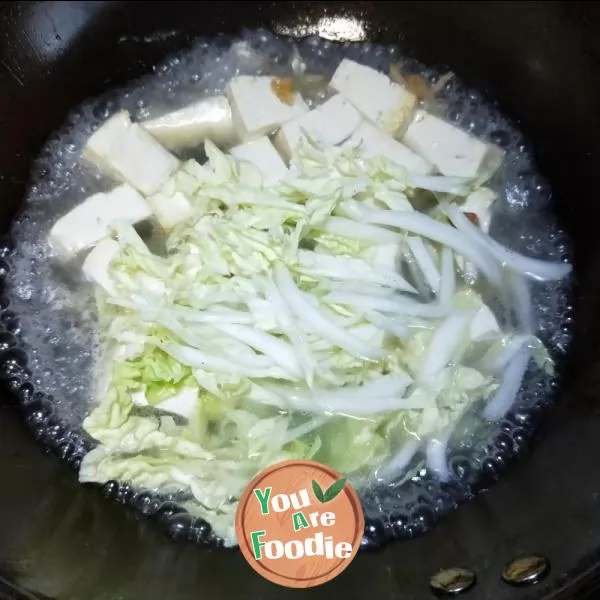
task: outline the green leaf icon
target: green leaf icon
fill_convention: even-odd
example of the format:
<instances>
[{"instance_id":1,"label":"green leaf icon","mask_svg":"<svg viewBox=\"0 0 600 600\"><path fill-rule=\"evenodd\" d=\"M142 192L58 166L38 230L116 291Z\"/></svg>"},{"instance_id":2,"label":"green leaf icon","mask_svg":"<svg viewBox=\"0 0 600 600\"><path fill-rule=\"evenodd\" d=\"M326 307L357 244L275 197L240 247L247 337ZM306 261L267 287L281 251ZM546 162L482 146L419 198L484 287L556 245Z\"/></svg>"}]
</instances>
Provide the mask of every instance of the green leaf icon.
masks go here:
<instances>
[{"instance_id":1,"label":"green leaf icon","mask_svg":"<svg viewBox=\"0 0 600 600\"><path fill-rule=\"evenodd\" d=\"M334 482L324 493L324 498L323 502L328 502L332 500L339 495L343 489L346 482L346 478L344 477Z\"/></svg>"},{"instance_id":2,"label":"green leaf icon","mask_svg":"<svg viewBox=\"0 0 600 600\"><path fill-rule=\"evenodd\" d=\"M312 479L312 488L314 493L316 497L319 502L324 503L328 502L332 500L339 495L339 494L343 489L346 482L346 478L345 477L335 481L324 493L318 482Z\"/></svg>"},{"instance_id":3,"label":"green leaf icon","mask_svg":"<svg viewBox=\"0 0 600 600\"><path fill-rule=\"evenodd\" d=\"M323 491L317 481L313 480L312 481L312 488L315 495L318 501L322 503L325 502L324 495Z\"/></svg>"}]
</instances>

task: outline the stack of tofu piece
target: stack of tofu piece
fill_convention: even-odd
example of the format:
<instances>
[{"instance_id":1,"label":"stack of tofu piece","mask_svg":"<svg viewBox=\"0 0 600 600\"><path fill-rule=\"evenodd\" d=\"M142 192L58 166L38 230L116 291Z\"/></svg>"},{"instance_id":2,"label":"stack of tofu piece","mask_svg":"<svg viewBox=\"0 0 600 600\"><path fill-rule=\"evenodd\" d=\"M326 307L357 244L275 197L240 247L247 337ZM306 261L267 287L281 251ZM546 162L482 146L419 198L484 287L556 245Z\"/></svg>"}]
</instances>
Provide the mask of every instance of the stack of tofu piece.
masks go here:
<instances>
[{"instance_id":1,"label":"stack of tofu piece","mask_svg":"<svg viewBox=\"0 0 600 600\"><path fill-rule=\"evenodd\" d=\"M134 225L152 218L166 231L192 215L192 204L186 196L165 184L182 167L179 159L170 152L196 146L208 139L223 147L230 147L229 153L238 160L250 162L262 174L264 185L273 185L285 178L291 155L305 133L329 145L348 147L360 146L367 157L381 155L419 175L440 174L484 180L490 176L502 161L502 151L493 145L485 143L437 117L419 109L417 99L411 92L382 73L353 61L344 58L330 81L332 96L322 104L311 110L300 94L293 89L284 96L278 92L278 78L267 76L239 76L229 82L224 95L207 98L147 122L133 123L126 110L113 115L89 138L82 156L119 184L111 190L91 196L56 223L50 232L49 242L59 256L66 261L92 247L83 265L84 275L108 289L107 269L119 246L108 236L115 224ZM474 213L483 229L488 228L490 207L496 196L482 187L465 201L463 211Z\"/></svg>"}]
</instances>

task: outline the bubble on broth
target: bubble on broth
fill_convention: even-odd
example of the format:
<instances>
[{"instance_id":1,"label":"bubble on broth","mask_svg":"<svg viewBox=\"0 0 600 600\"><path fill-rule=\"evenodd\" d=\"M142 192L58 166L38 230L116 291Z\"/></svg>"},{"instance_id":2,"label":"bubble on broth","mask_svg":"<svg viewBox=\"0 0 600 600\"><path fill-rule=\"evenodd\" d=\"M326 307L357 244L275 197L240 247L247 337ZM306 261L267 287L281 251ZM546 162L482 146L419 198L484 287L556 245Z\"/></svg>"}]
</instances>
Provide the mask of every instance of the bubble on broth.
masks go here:
<instances>
[{"instance_id":1,"label":"bubble on broth","mask_svg":"<svg viewBox=\"0 0 600 600\"><path fill-rule=\"evenodd\" d=\"M401 63L405 74L420 74L433 85L443 74L403 56L397 47L366 43L334 43L314 36L294 41L257 30L232 41L223 38L197 42L190 50L167 59L141 80L82 104L70 114L65 125L45 146L36 164L25 208L14 224L13 233L16 249L10 258L12 266L8 276L9 310L19 317L21 338L29 354L33 383L53 397L61 418L77 431L92 402L98 354L93 289L81 280L77 267L57 265L45 240L52 224L87 196L108 189L110 183L78 159L81 149L93 131L114 112L126 108L136 120L149 119L198 99L222 92L229 79L239 74L265 74L288 75L294 72L323 76L326 82L344 56L388 73L391 63ZM384 518L387 535L411 536L428 527L436 515L456 506L456 490L469 485L480 474L499 475L507 459L527 444L537 414L552 398L556 380L532 368L526 375L511 419L492 425L482 422L475 408L455 430L450 446L451 481L442 484L423 468L413 469L408 479L368 487L361 492L367 518ZM555 260L569 259L569 242L548 210L551 192L544 178L537 172L528 145L518 130L479 92L467 89L454 77L443 87L432 110L477 136L501 146L506 152L503 166L489 185L500 194L494 206L491 234L501 242L529 256ZM558 360L570 342L570 297L567 283L528 282L525 287L530 295L536 332ZM317 86L306 94L310 105L321 102L328 93L325 86Z\"/></svg>"}]
</instances>

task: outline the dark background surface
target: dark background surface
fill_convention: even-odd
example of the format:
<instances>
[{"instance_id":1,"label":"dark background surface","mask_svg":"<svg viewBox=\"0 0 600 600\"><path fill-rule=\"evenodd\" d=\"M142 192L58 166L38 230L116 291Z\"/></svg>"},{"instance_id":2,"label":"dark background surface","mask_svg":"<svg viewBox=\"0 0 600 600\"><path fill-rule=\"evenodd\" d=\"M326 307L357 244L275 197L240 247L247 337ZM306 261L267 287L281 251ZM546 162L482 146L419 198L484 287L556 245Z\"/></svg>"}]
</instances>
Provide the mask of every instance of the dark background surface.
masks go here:
<instances>
[{"instance_id":1,"label":"dark background surface","mask_svg":"<svg viewBox=\"0 0 600 600\"><path fill-rule=\"evenodd\" d=\"M4 390L0 412L0 587L8 598L18 592L62 600L213 599L325 597L411 599L429 598L428 576L447 566L469 566L477 572L478 583L466 598L485 599L594 597L595 565L600 556L600 413L597 400L600 380L600 234L600 150L600 36L600 5L593 3L482 3L278 2L274 3L202 2L17 2L0 4L0 227L6 229L23 195L31 162L47 136L62 123L70 108L86 98L148 71L154 63L199 35L238 31L241 27L289 27L301 32L323 18L350 17L363 23L371 40L395 42L427 64L449 66L468 84L487 92L520 126L533 143L539 168L552 182L559 217L574 239L577 289L575 338L561 400L549 416L536 450L519 460L493 489L460 508L425 537L391 545L381 552L360 555L343 575L327 585L307 591L286 591L258 578L237 552L212 550L166 539L153 523L105 500L97 491L77 485L75 473L54 457L42 455ZM540 551L552 561L552 575L533 589L514 589L499 581L503 564L516 555Z\"/></svg>"}]
</instances>

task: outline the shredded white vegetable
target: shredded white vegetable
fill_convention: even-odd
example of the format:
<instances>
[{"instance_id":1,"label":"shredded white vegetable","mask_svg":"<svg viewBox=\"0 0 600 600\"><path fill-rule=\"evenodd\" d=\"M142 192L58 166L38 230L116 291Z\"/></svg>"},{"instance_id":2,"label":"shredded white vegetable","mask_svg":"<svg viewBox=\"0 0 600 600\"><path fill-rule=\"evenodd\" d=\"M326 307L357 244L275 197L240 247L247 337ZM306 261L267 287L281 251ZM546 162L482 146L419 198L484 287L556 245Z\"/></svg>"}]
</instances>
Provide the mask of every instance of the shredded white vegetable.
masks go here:
<instances>
[{"instance_id":1,"label":"shredded white vegetable","mask_svg":"<svg viewBox=\"0 0 600 600\"><path fill-rule=\"evenodd\" d=\"M456 290L456 279L454 265L454 256L452 250L448 247L444 247L441 254L441 275L439 295L439 301L441 306L446 307L450 307L452 303L452 299Z\"/></svg>"},{"instance_id":2,"label":"shredded white vegetable","mask_svg":"<svg viewBox=\"0 0 600 600\"><path fill-rule=\"evenodd\" d=\"M474 316L469 313L459 313L449 315L438 327L435 331L429 348L419 372L419 379L425 386L429 380L436 375L454 359L457 352L465 343L465 337L467 328Z\"/></svg>"},{"instance_id":3,"label":"shredded white vegetable","mask_svg":"<svg viewBox=\"0 0 600 600\"><path fill-rule=\"evenodd\" d=\"M455 229L420 213L397 211L374 211L365 218L370 223L390 226L426 237L452 249L475 264L490 280L495 285L500 285L501 279L501 266L491 251L486 251L468 237L462 235Z\"/></svg>"},{"instance_id":4,"label":"shredded white vegetable","mask_svg":"<svg viewBox=\"0 0 600 600\"><path fill-rule=\"evenodd\" d=\"M501 382L498 389L485 408L484 413L485 418L492 420L498 420L503 417L510 408L518 392L530 358L530 351L526 347L516 352L509 362L501 377Z\"/></svg>"},{"instance_id":5,"label":"shredded white vegetable","mask_svg":"<svg viewBox=\"0 0 600 600\"><path fill-rule=\"evenodd\" d=\"M135 485L183 492L188 510L208 520L229 545L235 543L234 516L241 490L256 473L277 461L293 458L315 459L343 472L356 483L405 476L412 464L424 464L442 480L449 479L448 442L458 422L469 409L485 405L484 417L498 420L512 407L531 356L546 368L551 363L534 337L529 296L524 294L524 276L546 279L566 277L570 267L525 257L504 248L470 222L456 205L477 185L472 181L435 175L417 176L383 157L365 158L360 148L327 147L304 137L292 154L290 169L283 182L265 187L259 172L206 142L207 164L189 161L164 185L187 195L193 213L165 236L166 255L154 255L131 227L117 226L112 234L120 250L98 279L113 284L97 290L105 375L97 405L83 426L99 445L83 459L80 476L85 481L129 480ZM521 316L523 331L504 331L478 292L479 277ZM444 193L445 206L422 212L412 204L421 189ZM185 173L185 190L178 182Z\"/></svg>"},{"instance_id":6,"label":"shredded white vegetable","mask_svg":"<svg viewBox=\"0 0 600 600\"><path fill-rule=\"evenodd\" d=\"M563 279L571 272L571 265L564 263L554 263L524 256L513 250L506 248L494 240L486 233L469 221L462 211L455 206L449 205L443 208L456 227L467 235L484 251L488 251L493 254L496 259L510 269L541 281Z\"/></svg>"},{"instance_id":7,"label":"shredded white vegetable","mask_svg":"<svg viewBox=\"0 0 600 600\"><path fill-rule=\"evenodd\" d=\"M443 481L447 481L450 476L447 460L446 452L447 450L447 440L442 441L435 439L427 443L426 452L426 456L427 466Z\"/></svg>"}]
</instances>

